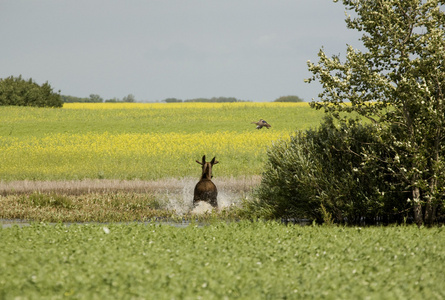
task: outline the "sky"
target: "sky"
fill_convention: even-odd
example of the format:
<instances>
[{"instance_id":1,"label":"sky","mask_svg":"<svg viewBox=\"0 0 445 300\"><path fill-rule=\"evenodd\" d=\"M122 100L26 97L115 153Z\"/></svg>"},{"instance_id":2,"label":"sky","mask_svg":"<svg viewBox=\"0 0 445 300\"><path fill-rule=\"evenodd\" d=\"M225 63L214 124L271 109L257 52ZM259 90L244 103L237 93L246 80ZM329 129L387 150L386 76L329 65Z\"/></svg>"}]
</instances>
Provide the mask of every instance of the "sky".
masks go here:
<instances>
[{"instance_id":1,"label":"sky","mask_svg":"<svg viewBox=\"0 0 445 300\"><path fill-rule=\"evenodd\" d=\"M47 81L54 90L64 95L87 97L91 94L99 94L103 99L122 98L130 94L134 95L137 101L159 101L167 98L190 99L196 98L229 97L257 102L272 101L281 96L296 95L306 101L316 98L322 87L317 83L304 83L304 79L310 77L306 61L318 62L317 53L322 47L328 56L346 53L347 45L358 46L360 33L346 28L344 5L329 0L125 0L0 0L0 78L22 75L25 79L31 78L40 85Z\"/></svg>"}]
</instances>

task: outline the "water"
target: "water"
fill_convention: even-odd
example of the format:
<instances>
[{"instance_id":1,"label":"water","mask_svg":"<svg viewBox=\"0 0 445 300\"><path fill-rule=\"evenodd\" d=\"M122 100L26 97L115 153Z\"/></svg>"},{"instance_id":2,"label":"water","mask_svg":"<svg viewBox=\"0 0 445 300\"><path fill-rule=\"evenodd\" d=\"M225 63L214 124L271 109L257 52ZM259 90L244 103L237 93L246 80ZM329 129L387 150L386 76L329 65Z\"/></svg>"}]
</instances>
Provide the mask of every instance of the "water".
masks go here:
<instances>
[{"instance_id":1,"label":"water","mask_svg":"<svg viewBox=\"0 0 445 300\"><path fill-rule=\"evenodd\" d=\"M173 210L180 216L190 213L194 214L202 214L210 212L214 208L208 203L200 201L197 206L193 208L193 199L194 189L196 182L192 181L187 182L183 182L183 186L182 191L176 192L157 193L157 198L161 199L165 203L167 210ZM217 199L218 205L218 210L239 204L244 194L237 191L232 191L228 189L218 189L218 195Z\"/></svg>"}]
</instances>

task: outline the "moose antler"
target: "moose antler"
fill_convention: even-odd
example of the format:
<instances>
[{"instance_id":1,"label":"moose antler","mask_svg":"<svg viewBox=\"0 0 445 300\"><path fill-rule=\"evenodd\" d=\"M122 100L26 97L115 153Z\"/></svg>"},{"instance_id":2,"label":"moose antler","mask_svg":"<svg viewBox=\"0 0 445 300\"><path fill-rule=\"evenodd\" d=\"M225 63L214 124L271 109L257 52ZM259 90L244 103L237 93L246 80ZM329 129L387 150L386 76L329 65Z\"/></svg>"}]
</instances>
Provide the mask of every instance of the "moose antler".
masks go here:
<instances>
[{"instance_id":1,"label":"moose antler","mask_svg":"<svg viewBox=\"0 0 445 300\"><path fill-rule=\"evenodd\" d=\"M216 157L215 157L211 160L211 164L213 165L218 163L220 162L215 160Z\"/></svg>"},{"instance_id":2,"label":"moose antler","mask_svg":"<svg viewBox=\"0 0 445 300\"><path fill-rule=\"evenodd\" d=\"M198 164L203 165L207 162L206 161L205 154L202 158L202 162L201 162L197 160L196 161ZM215 160L216 158L215 156L211 161L210 163L213 165L218 163L220 162Z\"/></svg>"},{"instance_id":3,"label":"moose antler","mask_svg":"<svg viewBox=\"0 0 445 300\"><path fill-rule=\"evenodd\" d=\"M206 163L205 159L206 161L205 156L206 155L203 155L202 160L202 162L201 162L197 160L195 161L199 164L204 165Z\"/></svg>"}]
</instances>

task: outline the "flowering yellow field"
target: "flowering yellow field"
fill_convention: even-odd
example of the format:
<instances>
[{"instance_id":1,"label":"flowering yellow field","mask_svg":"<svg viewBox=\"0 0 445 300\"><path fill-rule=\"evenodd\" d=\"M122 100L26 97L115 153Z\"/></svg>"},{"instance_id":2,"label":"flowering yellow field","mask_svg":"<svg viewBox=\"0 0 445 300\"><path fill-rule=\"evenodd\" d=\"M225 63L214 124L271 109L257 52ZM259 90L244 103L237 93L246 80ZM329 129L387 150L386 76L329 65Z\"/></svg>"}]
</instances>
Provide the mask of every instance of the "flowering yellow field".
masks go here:
<instances>
[{"instance_id":1,"label":"flowering yellow field","mask_svg":"<svg viewBox=\"0 0 445 300\"><path fill-rule=\"evenodd\" d=\"M267 134L249 133L218 132L210 135L202 132L188 134L171 132L164 134L124 134L112 135L108 133L97 134L91 133L81 135L63 134L48 135L43 138L30 138L25 140L16 138L5 138L0 149L0 158L4 163L0 167L1 174L8 174L5 179L9 177L17 179L48 179L109 178L140 178L155 179L161 177L179 177L199 175L199 165L195 163L196 158L200 160L205 153L210 158L214 156L221 162L216 168L216 174L227 176L249 175L261 173L257 162L264 162L266 149L275 140L287 137L279 132L271 132Z\"/></svg>"},{"instance_id":2,"label":"flowering yellow field","mask_svg":"<svg viewBox=\"0 0 445 300\"><path fill-rule=\"evenodd\" d=\"M249 107L254 108L264 107L275 108L279 107L282 108L309 107L308 103L304 102L297 103L281 102L263 102L265 103L254 102L221 103L188 102L182 103L168 103L170 104L162 103L65 103L63 106L64 109L167 109L167 110L180 108L181 109L217 109L226 107L232 109Z\"/></svg>"},{"instance_id":3,"label":"flowering yellow field","mask_svg":"<svg viewBox=\"0 0 445 300\"><path fill-rule=\"evenodd\" d=\"M61 109L46 109L2 107L0 111L4 117L3 125L0 129L0 179L9 181L26 179L49 180L96 178L131 179L155 179L169 177L177 178L200 175L200 166L194 162L205 154L211 159L215 155L221 163L215 166L214 175L226 177L261 174L263 164L266 160L266 151L276 140L289 138L290 133L297 128L290 125L296 114L302 119L312 112L306 103L227 103L183 103L173 104L111 103L89 104L67 104ZM257 120L259 116L264 116L272 125L271 129L256 130L250 121ZM319 122L320 115L314 122Z\"/></svg>"}]
</instances>

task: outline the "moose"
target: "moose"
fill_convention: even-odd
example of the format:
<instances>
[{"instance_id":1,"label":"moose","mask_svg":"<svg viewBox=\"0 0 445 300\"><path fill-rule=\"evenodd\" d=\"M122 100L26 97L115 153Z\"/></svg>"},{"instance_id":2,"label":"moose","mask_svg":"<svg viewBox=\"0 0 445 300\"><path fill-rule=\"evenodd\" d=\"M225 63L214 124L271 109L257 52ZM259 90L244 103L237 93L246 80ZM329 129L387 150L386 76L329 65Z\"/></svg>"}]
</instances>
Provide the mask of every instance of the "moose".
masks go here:
<instances>
[{"instance_id":1,"label":"moose","mask_svg":"<svg viewBox=\"0 0 445 300\"><path fill-rule=\"evenodd\" d=\"M194 191L193 206L194 204L195 208L199 201L203 201L207 202L211 205L216 208L218 207L217 200L217 189L215 185L211 180L212 176L212 166L219 162L215 160L215 156L210 162L206 162L206 156L204 155L201 162L197 160L195 161L202 166L202 174L200 180L196 185Z\"/></svg>"}]
</instances>

